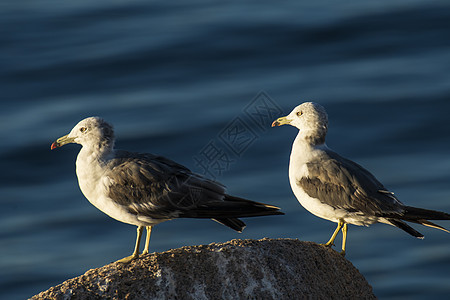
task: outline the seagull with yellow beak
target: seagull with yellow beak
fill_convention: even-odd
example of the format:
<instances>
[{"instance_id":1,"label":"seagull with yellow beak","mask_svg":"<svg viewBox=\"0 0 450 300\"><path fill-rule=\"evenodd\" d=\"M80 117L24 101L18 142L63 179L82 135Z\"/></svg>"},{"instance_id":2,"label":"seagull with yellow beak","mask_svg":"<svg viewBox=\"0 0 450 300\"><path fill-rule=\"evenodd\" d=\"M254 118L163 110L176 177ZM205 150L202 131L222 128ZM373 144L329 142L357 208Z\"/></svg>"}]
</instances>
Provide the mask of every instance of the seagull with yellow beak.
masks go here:
<instances>
[{"instance_id":1,"label":"seagull with yellow beak","mask_svg":"<svg viewBox=\"0 0 450 300\"><path fill-rule=\"evenodd\" d=\"M248 200L227 194L224 186L218 182L210 180L192 172L187 168L173 161L163 157L147 153L137 153L114 149L115 136L111 125L99 117L90 117L81 121L72 129L70 133L56 140L51 146L52 150L72 142L82 146L76 161L76 172L80 188L84 195L95 207L116 220L137 226L137 235L135 247L132 255L118 261L122 263L127 263L139 257L140 242L144 226L147 230L147 234L143 254L149 253L149 243L152 227L162 222L179 218L189 218L212 219L240 233L245 227L245 223L237 218L246 217L251 217L283 214L278 207Z\"/></svg>"},{"instance_id":2,"label":"seagull with yellow beak","mask_svg":"<svg viewBox=\"0 0 450 300\"><path fill-rule=\"evenodd\" d=\"M289 115L279 118L273 122L272 127L288 124L299 129L298 134L293 143L289 166L289 178L291 187L297 199L306 210L319 217L337 223L337 227L330 239L325 245L331 248L338 233L341 229L343 234L341 254L345 255L347 232L347 224L366 226L376 223L383 223L395 226L418 238L423 239L423 235L408 225L404 221L412 222L450 232L444 228L428 220L450 220L450 214L442 212L406 206L401 202L368 171L358 164L339 155L328 148L325 142L328 126L328 117L324 108L317 103L307 102L296 107Z\"/></svg>"}]
</instances>

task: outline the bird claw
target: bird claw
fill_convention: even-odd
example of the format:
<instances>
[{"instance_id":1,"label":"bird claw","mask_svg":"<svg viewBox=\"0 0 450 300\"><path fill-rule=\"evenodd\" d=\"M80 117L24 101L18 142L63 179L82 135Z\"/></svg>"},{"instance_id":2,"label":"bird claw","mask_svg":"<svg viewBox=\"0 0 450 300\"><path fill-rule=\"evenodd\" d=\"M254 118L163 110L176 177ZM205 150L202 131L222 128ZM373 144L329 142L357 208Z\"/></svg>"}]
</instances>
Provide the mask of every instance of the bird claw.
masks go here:
<instances>
[{"instance_id":1,"label":"bird claw","mask_svg":"<svg viewBox=\"0 0 450 300\"><path fill-rule=\"evenodd\" d=\"M334 243L327 243L323 244L320 244L320 245L331 249L332 247L333 245L334 247ZM343 250L340 252L338 253L344 257L345 257L346 252L347 251Z\"/></svg>"},{"instance_id":2,"label":"bird claw","mask_svg":"<svg viewBox=\"0 0 450 300\"><path fill-rule=\"evenodd\" d=\"M123 264L127 264L136 259L139 257L139 254L135 254L131 255L127 257L121 259L117 261L116 262L116 263Z\"/></svg>"}]
</instances>

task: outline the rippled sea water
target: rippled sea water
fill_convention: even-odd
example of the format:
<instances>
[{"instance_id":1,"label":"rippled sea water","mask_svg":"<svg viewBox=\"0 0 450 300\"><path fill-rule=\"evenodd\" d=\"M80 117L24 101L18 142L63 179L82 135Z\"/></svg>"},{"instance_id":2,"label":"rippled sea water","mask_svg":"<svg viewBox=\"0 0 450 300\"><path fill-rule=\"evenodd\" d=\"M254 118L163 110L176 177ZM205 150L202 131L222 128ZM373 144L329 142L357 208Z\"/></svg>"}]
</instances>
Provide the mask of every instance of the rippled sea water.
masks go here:
<instances>
[{"instance_id":1,"label":"rippled sea water","mask_svg":"<svg viewBox=\"0 0 450 300\"><path fill-rule=\"evenodd\" d=\"M228 193L281 206L286 216L245 219L248 226L241 235L209 220L177 220L159 224L152 233L151 251L163 251L181 246L225 241L236 238L288 237L319 242L327 241L336 225L311 215L298 204L290 189L287 172L290 148L297 131L291 127L270 128L267 114L258 125L248 112L256 107L262 97L276 108L272 112L283 116L302 101L320 102L329 111L330 127L327 142L331 148L368 168L404 202L410 205L450 212L450 125L450 3L446 1L356 1L344 4L333 1L284 1L282 5L270 1L230 2L193 1L181 5L158 1L7 1L0 3L0 199L0 299L23 299L95 267L99 267L130 254L134 245L135 227L117 222L97 210L84 198L77 185L74 162L80 146L71 145L50 152L51 142L69 131L80 119L97 114L115 125L118 148L164 155L200 173L205 171L196 159L212 144L229 156L230 162L209 174L228 186ZM414 239L396 228L384 225L375 225L369 228L350 226L347 257L367 279L380 299L438 299L448 297L450 290L450 235L437 230L413 226L426 235L425 240ZM251 140L236 152L226 147L223 132L237 120L246 124ZM438 223L450 228L449 221Z\"/></svg>"}]
</instances>

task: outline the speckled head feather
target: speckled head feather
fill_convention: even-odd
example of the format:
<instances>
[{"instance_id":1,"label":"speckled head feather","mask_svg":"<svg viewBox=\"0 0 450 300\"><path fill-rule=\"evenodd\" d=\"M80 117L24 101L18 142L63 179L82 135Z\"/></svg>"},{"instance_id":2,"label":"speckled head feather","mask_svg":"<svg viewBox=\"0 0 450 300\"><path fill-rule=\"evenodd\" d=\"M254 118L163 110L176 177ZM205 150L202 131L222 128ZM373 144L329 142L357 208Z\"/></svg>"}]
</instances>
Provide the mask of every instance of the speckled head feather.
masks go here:
<instances>
[{"instance_id":1,"label":"speckled head feather","mask_svg":"<svg viewBox=\"0 0 450 300\"><path fill-rule=\"evenodd\" d=\"M328 127L328 116L323 106L319 104L312 102L305 102L292 110L292 111L286 118L290 121L289 124L299 129L302 135L309 143L313 145L317 145L325 143L325 138L327 133Z\"/></svg>"},{"instance_id":2,"label":"speckled head feather","mask_svg":"<svg viewBox=\"0 0 450 300\"><path fill-rule=\"evenodd\" d=\"M79 122L71 131L68 136L74 140L74 142L85 146L93 147L102 149L103 148L113 148L115 139L113 127L103 119L99 117L89 117Z\"/></svg>"}]
</instances>

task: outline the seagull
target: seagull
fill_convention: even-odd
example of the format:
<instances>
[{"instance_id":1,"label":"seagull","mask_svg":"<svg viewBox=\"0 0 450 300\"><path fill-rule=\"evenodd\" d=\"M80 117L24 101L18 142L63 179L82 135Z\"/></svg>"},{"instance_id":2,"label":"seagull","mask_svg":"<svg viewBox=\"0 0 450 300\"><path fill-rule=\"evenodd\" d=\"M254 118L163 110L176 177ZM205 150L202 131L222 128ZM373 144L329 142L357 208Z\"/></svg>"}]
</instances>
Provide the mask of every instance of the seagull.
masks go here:
<instances>
[{"instance_id":1,"label":"seagull","mask_svg":"<svg viewBox=\"0 0 450 300\"><path fill-rule=\"evenodd\" d=\"M237 218L284 214L276 206L255 202L226 194L225 187L220 183L210 180L192 172L187 168L167 158L147 153L136 153L114 149L115 138L112 126L99 117L89 117L79 122L69 133L52 143L51 150L69 143L76 143L82 145L76 161L76 172L80 188L85 197L97 208L111 217L119 221L137 226L137 237L133 254L118 261L122 263L127 263L139 257L140 240L145 226L147 232L143 256L149 252L149 244L152 227L162 222L179 218L192 218L211 219L240 232L246 227L245 223Z\"/></svg>"},{"instance_id":2,"label":"seagull","mask_svg":"<svg viewBox=\"0 0 450 300\"><path fill-rule=\"evenodd\" d=\"M328 126L328 117L326 111L321 105L311 102L306 102L296 107L289 115L279 118L272 123L272 127L289 124L299 129L299 132L293 143L289 166L289 176L290 184L294 194L302 206L311 213L321 218L337 223L337 227L330 239L324 246L331 247L340 229L343 235L341 254L345 255L345 247L347 235L347 224L362 226L368 226L375 223L383 223L395 226L417 238L424 239L423 235L408 225L405 221L416 223L450 232L448 230L428 220L450 220L450 214L443 212L407 206L400 202L392 192L387 189L368 171L358 164L339 155L328 148L325 142Z\"/></svg>"}]
</instances>

